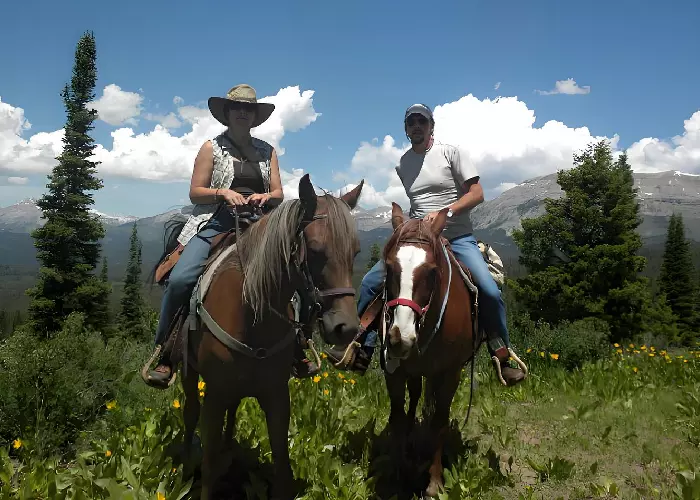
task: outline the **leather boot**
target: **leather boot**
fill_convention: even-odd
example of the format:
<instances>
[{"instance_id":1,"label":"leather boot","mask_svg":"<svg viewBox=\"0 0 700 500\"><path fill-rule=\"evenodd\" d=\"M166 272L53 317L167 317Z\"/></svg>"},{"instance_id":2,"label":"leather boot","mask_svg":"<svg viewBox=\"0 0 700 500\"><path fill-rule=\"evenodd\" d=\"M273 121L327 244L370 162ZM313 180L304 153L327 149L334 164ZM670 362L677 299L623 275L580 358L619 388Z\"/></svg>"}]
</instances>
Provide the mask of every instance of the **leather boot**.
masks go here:
<instances>
[{"instance_id":1,"label":"leather boot","mask_svg":"<svg viewBox=\"0 0 700 500\"><path fill-rule=\"evenodd\" d=\"M519 359L511 349L507 348L500 337L489 340L488 345L492 360L497 376L502 384L509 387L517 384L524 380L527 376L527 368L523 362ZM517 368L512 367L509 362L512 357L518 366Z\"/></svg>"}]
</instances>

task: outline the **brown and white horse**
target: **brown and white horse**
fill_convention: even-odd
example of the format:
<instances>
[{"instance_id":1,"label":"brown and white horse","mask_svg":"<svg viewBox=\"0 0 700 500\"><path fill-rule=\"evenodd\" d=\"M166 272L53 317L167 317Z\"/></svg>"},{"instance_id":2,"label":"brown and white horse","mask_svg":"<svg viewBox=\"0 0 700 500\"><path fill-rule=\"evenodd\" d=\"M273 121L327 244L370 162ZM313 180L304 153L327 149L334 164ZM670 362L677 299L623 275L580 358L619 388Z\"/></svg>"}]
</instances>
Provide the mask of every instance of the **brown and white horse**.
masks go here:
<instances>
[{"instance_id":1,"label":"brown and white horse","mask_svg":"<svg viewBox=\"0 0 700 500\"><path fill-rule=\"evenodd\" d=\"M384 312L380 321L384 372L391 405L389 424L393 433L402 439L413 425L424 378L426 382L425 417L430 416L430 429L434 436L429 484L426 490L427 496L436 496L444 484L442 460L443 440L448 427L451 404L460 381L462 367L475 355L482 338L476 338L476 310L474 298L475 289L467 285L463 277L465 272L441 237L446 221L446 209L442 211L432 223L417 219L405 219L400 206L392 203L392 223L394 232L384 247L384 259L387 273L384 291ZM410 396L408 415L404 411L406 385Z\"/></svg>"}]
</instances>

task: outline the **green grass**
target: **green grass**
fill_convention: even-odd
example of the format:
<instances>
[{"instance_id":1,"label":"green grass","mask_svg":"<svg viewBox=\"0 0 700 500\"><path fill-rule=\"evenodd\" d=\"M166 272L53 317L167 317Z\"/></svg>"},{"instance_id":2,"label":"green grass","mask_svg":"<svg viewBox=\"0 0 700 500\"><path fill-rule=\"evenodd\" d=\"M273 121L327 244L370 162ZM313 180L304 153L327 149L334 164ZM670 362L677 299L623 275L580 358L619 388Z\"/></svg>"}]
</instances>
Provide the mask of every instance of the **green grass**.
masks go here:
<instances>
[{"instance_id":1,"label":"green grass","mask_svg":"<svg viewBox=\"0 0 700 500\"><path fill-rule=\"evenodd\" d=\"M626 347L613 350L611 357L569 373L548 353L523 353L532 375L515 389L499 386L483 352L477 364L474 405L467 427L460 432L469 399L468 368L452 407L453 426L446 445L446 491L440 499L673 498L700 498L700 352L665 353ZM381 373L374 367L363 378L329 369L320 380L290 381L293 406L289 443L293 467L303 499L362 499L384 497L408 498L425 485L428 458L422 451L422 426L418 426L399 467L391 460L393 447L385 432L389 404ZM100 434L108 437L88 441L84 452L69 463L41 460L33 456L31 439L22 438L0 450L0 499L29 498L197 498L198 484L184 477L182 467L170 457L179 443L182 426L180 387L163 394L144 386L142 390L153 397L149 408L129 406L127 401L110 402ZM238 438L242 446L233 452L232 483L242 498L265 498L270 476L270 454L262 411L254 400L245 400L238 412Z\"/></svg>"}]
</instances>

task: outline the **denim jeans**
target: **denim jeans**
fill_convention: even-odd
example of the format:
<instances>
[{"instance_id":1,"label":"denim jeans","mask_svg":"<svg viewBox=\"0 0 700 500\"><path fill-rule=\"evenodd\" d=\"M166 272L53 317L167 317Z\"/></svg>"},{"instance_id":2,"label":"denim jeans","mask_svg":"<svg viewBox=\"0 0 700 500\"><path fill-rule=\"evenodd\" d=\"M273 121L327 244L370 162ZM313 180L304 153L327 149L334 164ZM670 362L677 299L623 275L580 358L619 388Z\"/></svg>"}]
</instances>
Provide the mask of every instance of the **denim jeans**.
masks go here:
<instances>
[{"instance_id":1,"label":"denim jeans","mask_svg":"<svg viewBox=\"0 0 700 500\"><path fill-rule=\"evenodd\" d=\"M200 275L204 269L204 265L208 257L212 239L217 235L232 228L234 223L233 219L225 210L221 210L216 216L211 218L198 233L188 241L178 261L171 271L162 301L158 325L155 337L155 345L162 344L166 339L170 325L180 306L189 301L190 297Z\"/></svg>"},{"instance_id":2,"label":"denim jeans","mask_svg":"<svg viewBox=\"0 0 700 500\"><path fill-rule=\"evenodd\" d=\"M478 247L476 238L471 234L458 237L450 241L451 247L457 259L468 267L476 286L479 290L479 323L486 332L497 332L507 347L511 347L507 328L505 306L500 289L491 275ZM364 277L361 284L358 302L358 315L362 313L382 287L386 275L384 262L380 259ZM370 358L377 344L377 331L367 331L362 342L365 350Z\"/></svg>"}]
</instances>

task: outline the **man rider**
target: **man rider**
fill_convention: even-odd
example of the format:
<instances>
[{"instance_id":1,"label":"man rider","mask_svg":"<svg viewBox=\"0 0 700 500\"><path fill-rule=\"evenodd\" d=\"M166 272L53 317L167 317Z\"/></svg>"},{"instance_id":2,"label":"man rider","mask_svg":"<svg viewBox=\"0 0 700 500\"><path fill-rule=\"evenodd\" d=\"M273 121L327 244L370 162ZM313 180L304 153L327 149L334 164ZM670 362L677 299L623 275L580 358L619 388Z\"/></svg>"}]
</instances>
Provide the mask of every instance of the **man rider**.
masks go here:
<instances>
[{"instance_id":1,"label":"man rider","mask_svg":"<svg viewBox=\"0 0 700 500\"><path fill-rule=\"evenodd\" d=\"M469 212L484 200L478 173L467 154L457 147L435 140L433 135L435 123L431 109L423 104L414 104L406 110L404 120L405 132L412 146L401 158L396 170L410 201L410 217L432 221L443 207L449 207L447 223L443 233L458 260L468 267L479 290L479 323L487 333L488 339L487 345L496 370L502 377L502 382L509 386L519 383L527 376L523 369L511 367L508 361L512 353L506 321L505 307L500 291L483 258L474 235ZM362 281L357 313L361 314L383 287L386 274L383 261L379 260L365 276ZM363 372L370 360L377 342L377 331L366 331L360 336L364 356L351 356L356 363L348 368ZM346 355L346 346L335 346L326 351L332 360L339 361Z\"/></svg>"}]
</instances>

